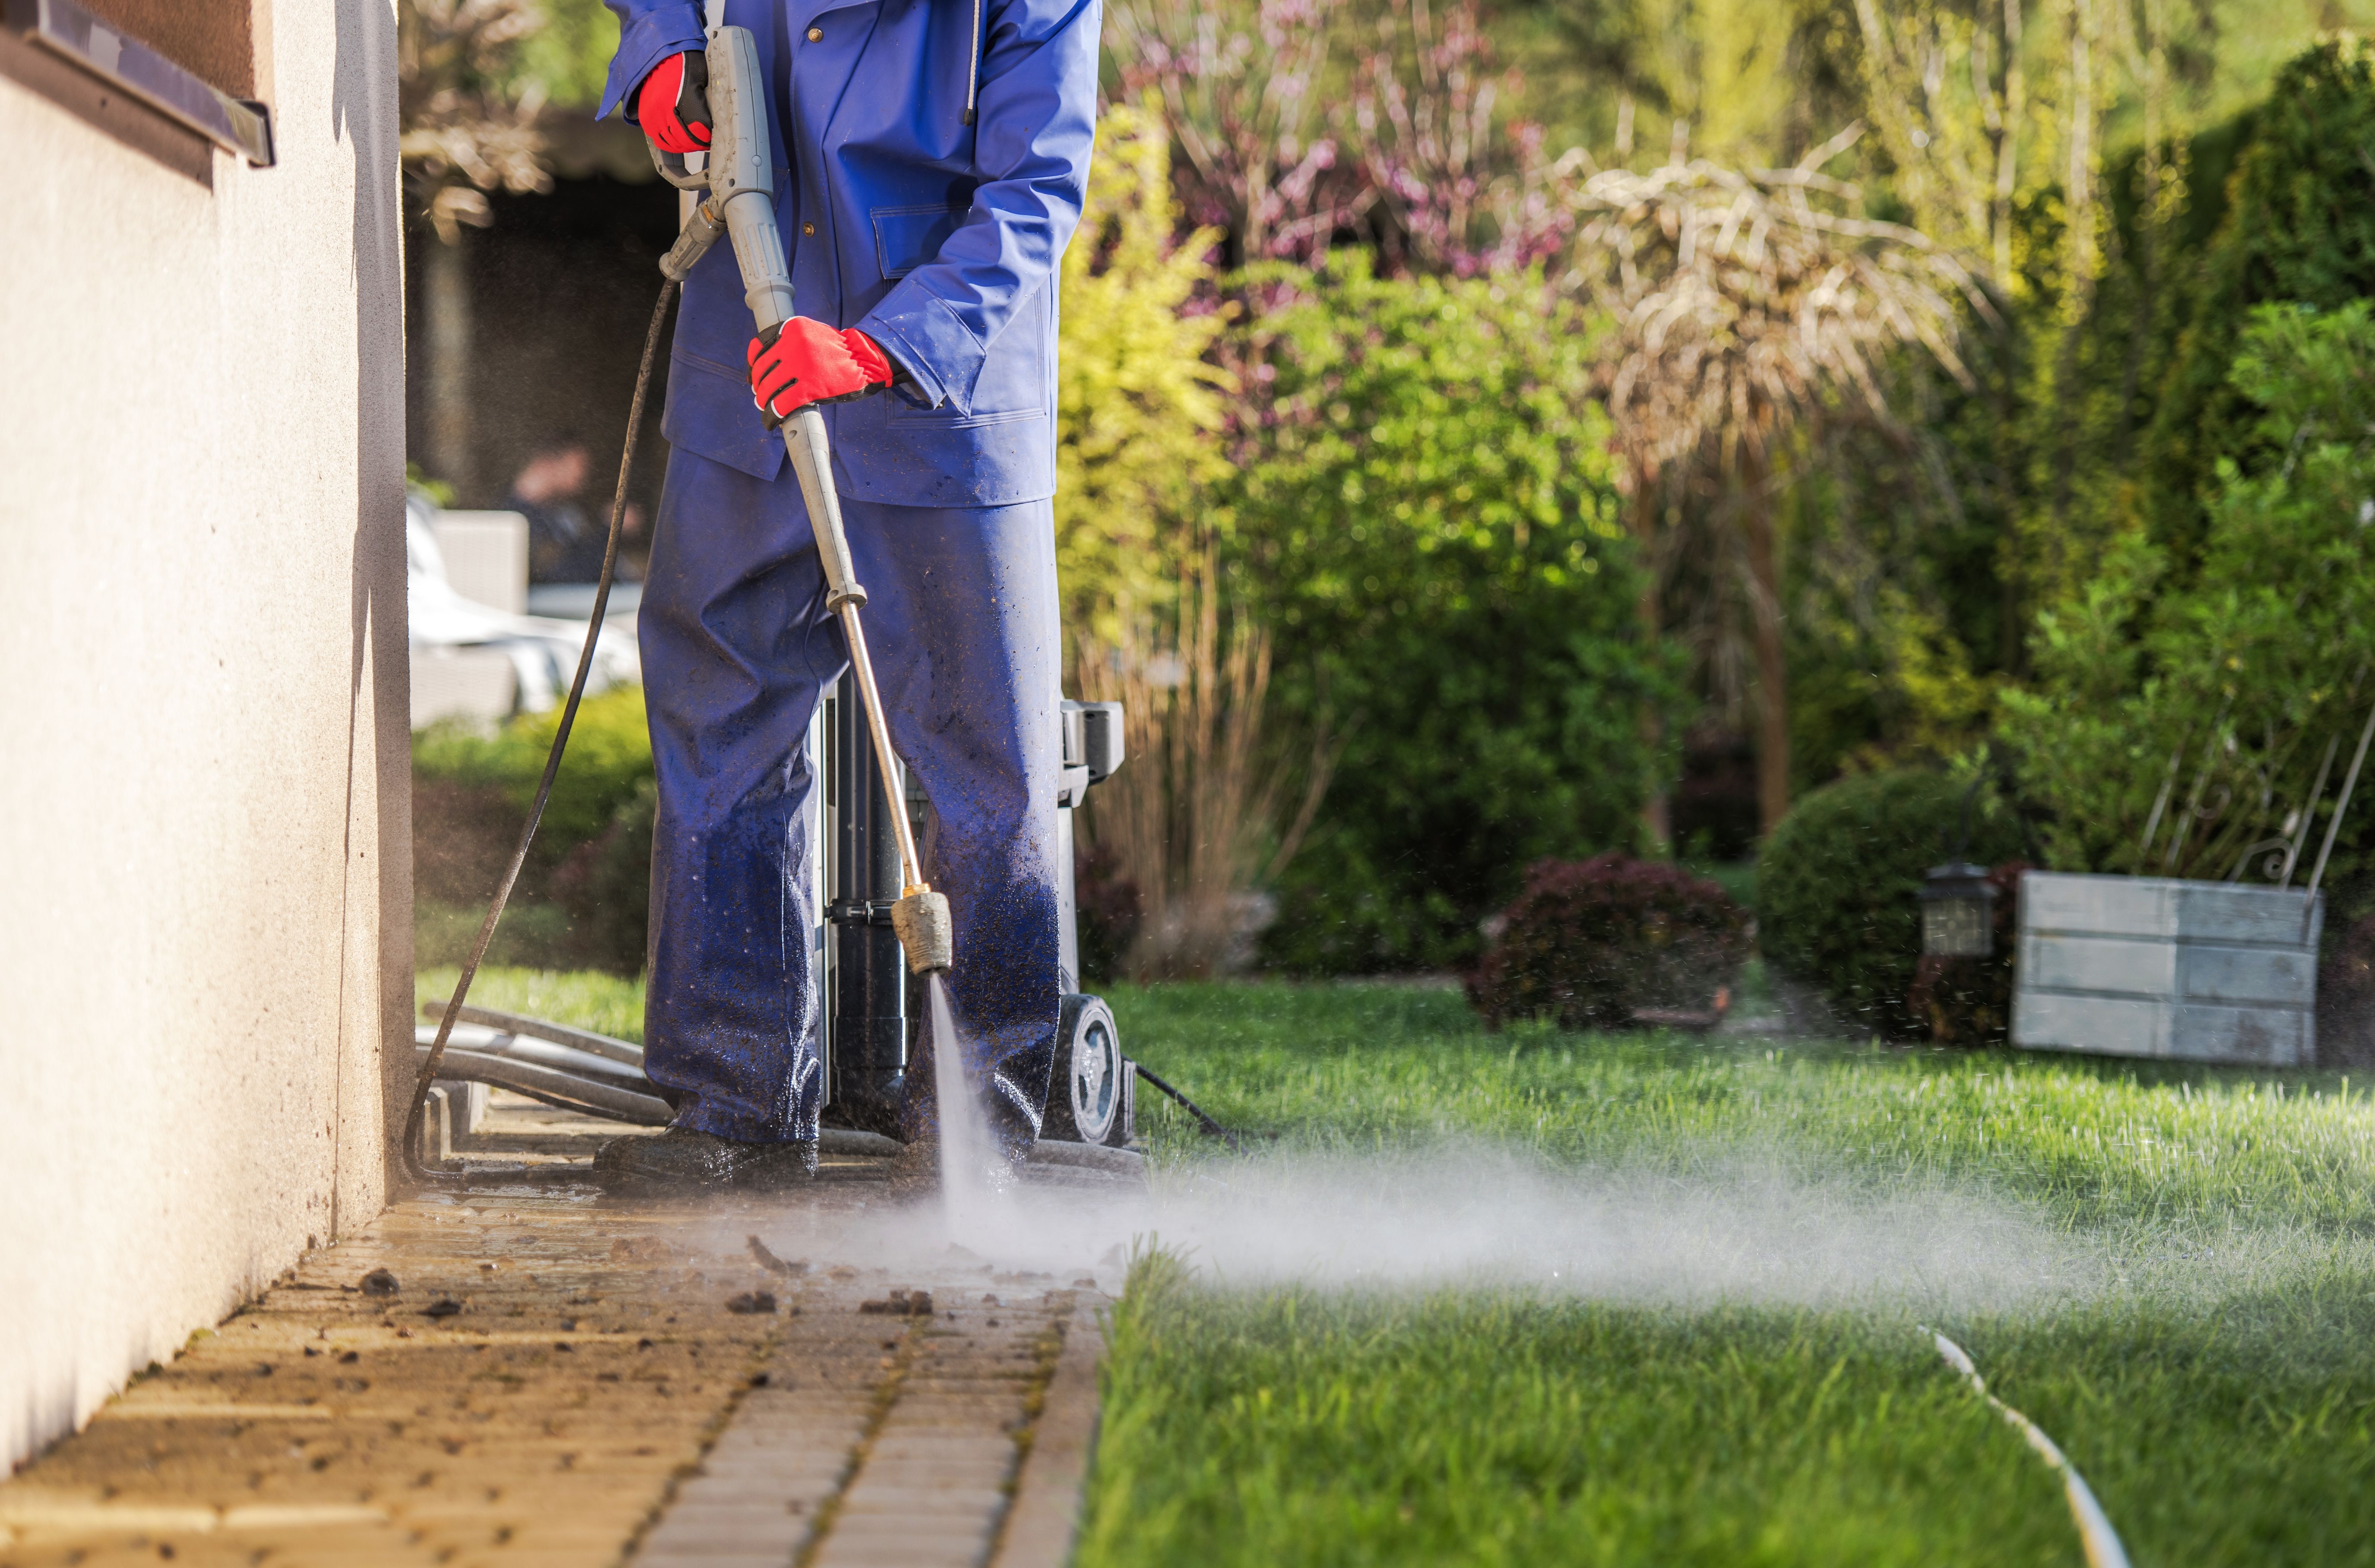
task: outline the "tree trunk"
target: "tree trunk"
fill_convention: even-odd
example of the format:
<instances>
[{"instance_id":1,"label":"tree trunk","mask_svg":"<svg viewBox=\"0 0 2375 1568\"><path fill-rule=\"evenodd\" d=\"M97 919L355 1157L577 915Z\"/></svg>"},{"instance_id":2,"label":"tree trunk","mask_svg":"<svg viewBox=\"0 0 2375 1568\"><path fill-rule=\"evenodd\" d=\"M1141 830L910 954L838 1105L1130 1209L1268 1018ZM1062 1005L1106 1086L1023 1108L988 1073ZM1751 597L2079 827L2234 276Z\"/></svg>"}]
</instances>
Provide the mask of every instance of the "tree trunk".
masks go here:
<instances>
[{"instance_id":1,"label":"tree trunk","mask_svg":"<svg viewBox=\"0 0 2375 1568\"><path fill-rule=\"evenodd\" d=\"M1640 557L1642 578L1636 611L1645 650L1654 650L1662 636L1662 609L1660 575L1655 548L1658 511L1657 478L1654 471L1644 468L1634 475L1631 524ZM1653 701L1645 701L1639 721L1648 772L1641 819L1645 853L1660 856L1670 852L1672 841L1671 801L1658 760L1664 741L1662 717Z\"/></svg>"},{"instance_id":2,"label":"tree trunk","mask_svg":"<svg viewBox=\"0 0 2375 1568\"><path fill-rule=\"evenodd\" d=\"M423 259L423 299L427 403L425 466L431 477L451 485L466 506L479 500L471 446L472 426L468 383L473 330L465 230L448 243L430 238Z\"/></svg>"},{"instance_id":3,"label":"tree trunk","mask_svg":"<svg viewBox=\"0 0 2375 1568\"><path fill-rule=\"evenodd\" d=\"M1998 52L2003 63L2000 130L1995 138L1996 181L1991 213L1994 281L1997 289L2009 290L2013 275L2012 219L2017 186L2019 132L2027 112L2021 52L2023 25L2021 0L2003 0L1998 20ZM1997 556L1999 581L1999 667L2016 678L2024 670L2026 647L2022 632L2021 579L2025 565L2015 529L2006 527ZM1995 327L2001 346L1994 384L1997 494L2008 499L2015 489L2008 477L2015 468L2010 451L2018 340L2008 316ZM2009 512L2009 500L1999 501Z\"/></svg>"},{"instance_id":4,"label":"tree trunk","mask_svg":"<svg viewBox=\"0 0 2375 1568\"><path fill-rule=\"evenodd\" d=\"M1739 473L1753 590L1755 634L1759 694L1758 785L1761 831L1769 836L1790 808L1790 748L1779 565L1770 498L1766 491L1767 466L1765 454L1752 442L1742 442Z\"/></svg>"}]
</instances>

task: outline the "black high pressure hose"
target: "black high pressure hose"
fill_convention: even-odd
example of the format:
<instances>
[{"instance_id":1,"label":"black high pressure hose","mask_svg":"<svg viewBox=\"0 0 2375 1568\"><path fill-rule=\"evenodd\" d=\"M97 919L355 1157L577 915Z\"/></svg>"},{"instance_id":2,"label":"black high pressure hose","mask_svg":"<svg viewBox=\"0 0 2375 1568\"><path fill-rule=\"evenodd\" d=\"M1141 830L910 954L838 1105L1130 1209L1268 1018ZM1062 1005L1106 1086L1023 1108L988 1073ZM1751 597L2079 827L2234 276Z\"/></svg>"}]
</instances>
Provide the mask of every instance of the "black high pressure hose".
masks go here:
<instances>
[{"instance_id":1,"label":"black high pressure hose","mask_svg":"<svg viewBox=\"0 0 2375 1568\"><path fill-rule=\"evenodd\" d=\"M1239 1135L1217 1121L1179 1091L1140 1063L1132 1060L1129 1064L1138 1077L1181 1105L1198 1121L1200 1130L1205 1136L1221 1138L1228 1143L1233 1151L1243 1153L1243 1144Z\"/></svg>"},{"instance_id":2,"label":"black high pressure hose","mask_svg":"<svg viewBox=\"0 0 2375 1568\"><path fill-rule=\"evenodd\" d=\"M679 284L668 278L659 291L638 370L600 573L585 641L554 738L518 842L448 1001L428 1055L419 1072L399 1144L399 1156L408 1177L425 1185L463 1185L473 1173L432 1171L419 1161L416 1149L428 1094L469 990L523 867L550 796L582 698L603 626L620 549L631 474L652 374L666 320Z\"/></svg>"}]
</instances>

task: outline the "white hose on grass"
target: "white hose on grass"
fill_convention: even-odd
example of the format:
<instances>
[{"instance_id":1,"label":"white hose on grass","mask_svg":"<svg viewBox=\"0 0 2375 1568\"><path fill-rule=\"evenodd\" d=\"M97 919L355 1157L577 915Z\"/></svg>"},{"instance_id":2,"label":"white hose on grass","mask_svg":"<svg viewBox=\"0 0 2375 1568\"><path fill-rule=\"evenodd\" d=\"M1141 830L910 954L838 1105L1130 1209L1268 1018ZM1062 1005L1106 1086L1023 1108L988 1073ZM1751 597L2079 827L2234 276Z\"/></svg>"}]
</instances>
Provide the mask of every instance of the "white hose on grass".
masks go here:
<instances>
[{"instance_id":1,"label":"white hose on grass","mask_svg":"<svg viewBox=\"0 0 2375 1568\"><path fill-rule=\"evenodd\" d=\"M2083 1478L2054 1442L2032 1421L1990 1392L1970 1356L1949 1338L1923 1326L1945 1362L1967 1380L1969 1385L2021 1433L2027 1444L2061 1476L2089 1568L2130 1568L2129 1560L2118 1535Z\"/></svg>"}]
</instances>

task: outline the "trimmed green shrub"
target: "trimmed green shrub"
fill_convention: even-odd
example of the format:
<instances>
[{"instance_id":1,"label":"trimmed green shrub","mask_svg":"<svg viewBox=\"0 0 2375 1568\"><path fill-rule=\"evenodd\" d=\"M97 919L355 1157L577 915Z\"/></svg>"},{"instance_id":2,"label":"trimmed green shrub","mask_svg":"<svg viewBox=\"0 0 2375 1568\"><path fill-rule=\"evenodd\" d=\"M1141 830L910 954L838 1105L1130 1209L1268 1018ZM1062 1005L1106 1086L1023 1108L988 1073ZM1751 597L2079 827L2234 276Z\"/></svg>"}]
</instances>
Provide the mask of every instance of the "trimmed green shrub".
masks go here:
<instances>
[{"instance_id":1,"label":"trimmed green shrub","mask_svg":"<svg viewBox=\"0 0 2375 1568\"><path fill-rule=\"evenodd\" d=\"M411 804L415 898L443 904L482 903L490 897L516 844L523 819L495 784L416 773Z\"/></svg>"},{"instance_id":2,"label":"trimmed green shrub","mask_svg":"<svg viewBox=\"0 0 2375 1568\"><path fill-rule=\"evenodd\" d=\"M559 904L514 899L508 903L484 961L490 965L561 971L576 967L570 914ZM415 963L417 968L457 967L465 961L484 919L486 900L474 902L447 902L419 898L415 904Z\"/></svg>"},{"instance_id":3,"label":"trimmed green shrub","mask_svg":"<svg viewBox=\"0 0 2375 1568\"><path fill-rule=\"evenodd\" d=\"M1670 864L1609 854L1583 862L1542 860L1530 867L1524 890L1502 915L1494 943L1467 981L1467 993L1491 1029L1513 1020L1549 1018L1565 1029L1615 1029L1644 1021L1636 1015L1650 1010L1711 1012L1749 952L1749 915L1717 884Z\"/></svg>"},{"instance_id":4,"label":"trimmed green shrub","mask_svg":"<svg viewBox=\"0 0 2375 1568\"><path fill-rule=\"evenodd\" d=\"M1241 332L1249 404L1234 477L1214 489L1230 592L1267 627L1276 653L1268 715L1275 737L1332 736L1343 748L1311 834L1275 888L1281 916L1260 939L1267 963L1303 973L1461 967L1478 953L1477 922L1515 897L1530 861L1634 845L1644 790L1670 761L1646 753L1640 715L1652 705L1680 732L1673 650L1644 645L1637 625L1638 580L1621 513L1605 419L1590 402L1595 323L1530 276L1458 280L1379 278L1360 253L1338 253L1320 269L1266 267L1248 276L1248 292L1284 298Z\"/></svg>"},{"instance_id":5,"label":"trimmed green shrub","mask_svg":"<svg viewBox=\"0 0 2375 1568\"><path fill-rule=\"evenodd\" d=\"M584 700L538 833L532 862L546 868L559 864L577 846L601 835L643 784L656 777L641 688L625 686ZM542 773L561 712L558 706L545 713L520 715L488 737L449 723L432 726L413 737L413 768L417 790L430 780L493 790L511 808L513 843Z\"/></svg>"},{"instance_id":6,"label":"trimmed green shrub","mask_svg":"<svg viewBox=\"0 0 2375 1568\"><path fill-rule=\"evenodd\" d=\"M584 701L526 867L490 949L490 961L548 967L595 966L631 974L643 969L654 772L641 689L621 687ZM416 894L424 913L416 926L420 962L460 962L514 850L547 759L561 711L515 718L489 737L451 723L434 725L413 736L413 830Z\"/></svg>"},{"instance_id":7,"label":"trimmed green shrub","mask_svg":"<svg viewBox=\"0 0 2375 1568\"><path fill-rule=\"evenodd\" d=\"M1814 987L1840 1013L1887 1038L1919 1038L1928 1024L1908 1001L1921 955L1919 894L1927 869L1952 857L1968 785L1941 773L1906 770L1852 777L1810 795L1775 829L1759 861L1757 890L1759 944L1767 962L1782 976ZM2024 836L2012 813L1984 789L1974 803L1965 859L1987 866L2016 857Z\"/></svg>"}]
</instances>

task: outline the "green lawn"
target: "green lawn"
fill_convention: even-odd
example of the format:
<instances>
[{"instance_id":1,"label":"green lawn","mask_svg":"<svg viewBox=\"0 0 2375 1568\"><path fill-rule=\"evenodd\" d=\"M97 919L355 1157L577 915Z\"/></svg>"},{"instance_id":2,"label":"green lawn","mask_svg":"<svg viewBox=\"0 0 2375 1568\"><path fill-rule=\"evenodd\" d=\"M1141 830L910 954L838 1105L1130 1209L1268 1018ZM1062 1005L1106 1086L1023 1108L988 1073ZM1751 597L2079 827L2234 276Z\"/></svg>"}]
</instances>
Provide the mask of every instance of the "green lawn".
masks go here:
<instances>
[{"instance_id":1,"label":"green lawn","mask_svg":"<svg viewBox=\"0 0 2375 1568\"><path fill-rule=\"evenodd\" d=\"M1487 1138L1572 1165L1719 1173L1748 1154L1872 1191L1962 1189L2021 1205L2072 1239L2107 1251L2118 1283L2096 1297L2044 1311L1973 1313L1940 1324L1974 1353L1994 1389L2052 1432L2089 1480L2138 1563L2375 1562L2375 1105L2337 1077L2257 1075L2015 1055L1478 1030L1456 994L1385 987L1171 987L1113 996L1127 1044L1223 1120L1294 1150L1360 1153ZM2078 1541L2050 1473L1944 1369L1904 1312L1625 1306L1536 1292L1466 1290L1386 1296L1302 1289L1218 1290L1163 1256L1141 1261L1115 1322L1107 1403L1082 1564L2080 1562ZM1226 1159L1179 1114L1142 1093L1141 1124L1174 1170Z\"/></svg>"},{"instance_id":2,"label":"green lawn","mask_svg":"<svg viewBox=\"0 0 2375 1568\"><path fill-rule=\"evenodd\" d=\"M639 1044L643 1037L644 984L640 978L630 980L604 973L550 971L489 964L478 973L468 998L469 1005L521 1013L595 1031ZM416 997L420 1004L448 999L459 971L456 963L420 969L416 979Z\"/></svg>"},{"instance_id":3,"label":"green lawn","mask_svg":"<svg viewBox=\"0 0 2375 1568\"><path fill-rule=\"evenodd\" d=\"M2239 1073L2015 1055L1477 1029L1458 994L1400 987L1261 984L1111 991L1127 1047L1252 1138L1257 1159L1408 1154L1493 1145L1578 1174L1619 1167L1715 1185L1745 1160L1875 1197L1950 1193L2015 1207L2051 1234L2109 1260L2103 1289L2054 1305L1965 1311L1936 1321L1974 1353L1994 1389L2050 1431L2089 1479L2137 1563L2375 1562L2375 1103L2337 1077ZM1401 1291L1221 1287L1164 1251L1142 1256L1113 1324L1105 1411L1081 1562L1087 1568L1194 1563L2079 1563L2081 1550L2053 1476L1940 1362L1913 1327L1916 1307L1679 1306L1595 1301L1541 1288L1460 1286ZM481 976L477 999L637 1036L641 986L613 978L498 969ZM1141 1128L1168 1182L1228 1176L1237 1159L1151 1091L1140 1091ZM451 971L423 975L422 996L443 996Z\"/></svg>"},{"instance_id":4,"label":"green lawn","mask_svg":"<svg viewBox=\"0 0 2375 1568\"><path fill-rule=\"evenodd\" d=\"M1148 1063L1223 1123L1317 1150L1387 1150L1445 1137L1488 1138L1564 1161L1616 1159L1684 1166L1753 1149L1881 1181L1943 1177L2000 1185L2042 1202L2071 1222L2150 1219L2295 1221L2353 1229L2375 1228L2375 1100L2340 1076L2252 1074L2063 1056L1653 1034L1573 1035L1541 1027L1485 1032L1457 993L1388 986L1179 985L1109 991L1128 1055ZM1142 1090L1141 1126L1160 1155L1184 1158L1213 1151L1184 1114Z\"/></svg>"}]
</instances>

